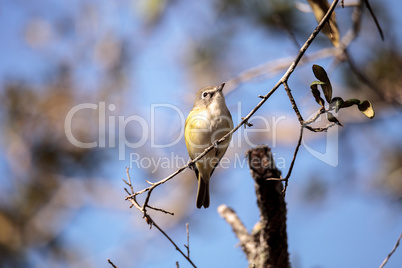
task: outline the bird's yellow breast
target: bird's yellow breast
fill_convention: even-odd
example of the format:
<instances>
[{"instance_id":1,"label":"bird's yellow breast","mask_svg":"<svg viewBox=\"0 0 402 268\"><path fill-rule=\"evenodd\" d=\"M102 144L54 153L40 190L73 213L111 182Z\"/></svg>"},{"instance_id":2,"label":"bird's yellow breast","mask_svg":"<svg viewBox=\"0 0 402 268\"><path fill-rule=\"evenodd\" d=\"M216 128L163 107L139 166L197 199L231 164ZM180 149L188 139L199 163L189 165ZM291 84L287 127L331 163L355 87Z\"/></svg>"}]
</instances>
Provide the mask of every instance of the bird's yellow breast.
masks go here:
<instances>
[{"instance_id":1,"label":"bird's yellow breast","mask_svg":"<svg viewBox=\"0 0 402 268\"><path fill-rule=\"evenodd\" d=\"M223 116L223 115L214 113L215 108L212 113L209 109L203 108L194 108L189 114L186 120L185 129L185 139L188 151L191 158L194 159L197 155L201 153L208 147L216 140L219 139L228 133L233 127L232 120L230 116ZM230 138L223 143L219 146L224 148L223 152L225 152L230 140Z\"/></svg>"}]
</instances>

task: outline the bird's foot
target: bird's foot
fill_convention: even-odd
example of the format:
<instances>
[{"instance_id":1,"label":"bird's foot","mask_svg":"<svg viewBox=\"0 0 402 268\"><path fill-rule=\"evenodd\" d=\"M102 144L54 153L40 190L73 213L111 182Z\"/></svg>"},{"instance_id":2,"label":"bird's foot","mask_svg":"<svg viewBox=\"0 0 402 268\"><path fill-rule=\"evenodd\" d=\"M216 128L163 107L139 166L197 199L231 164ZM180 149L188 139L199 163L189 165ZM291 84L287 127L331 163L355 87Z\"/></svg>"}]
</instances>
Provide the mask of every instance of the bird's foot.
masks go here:
<instances>
[{"instance_id":1,"label":"bird's foot","mask_svg":"<svg viewBox=\"0 0 402 268\"><path fill-rule=\"evenodd\" d=\"M219 145L216 139L213 143L213 146L216 151L219 147Z\"/></svg>"},{"instance_id":2,"label":"bird's foot","mask_svg":"<svg viewBox=\"0 0 402 268\"><path fill-rule=\"evenodd\" d=\"M187 164L188 166L191 170L195 170L195 163L191 161L193 160L189 159Z\"/></svg>"}]
</instances>

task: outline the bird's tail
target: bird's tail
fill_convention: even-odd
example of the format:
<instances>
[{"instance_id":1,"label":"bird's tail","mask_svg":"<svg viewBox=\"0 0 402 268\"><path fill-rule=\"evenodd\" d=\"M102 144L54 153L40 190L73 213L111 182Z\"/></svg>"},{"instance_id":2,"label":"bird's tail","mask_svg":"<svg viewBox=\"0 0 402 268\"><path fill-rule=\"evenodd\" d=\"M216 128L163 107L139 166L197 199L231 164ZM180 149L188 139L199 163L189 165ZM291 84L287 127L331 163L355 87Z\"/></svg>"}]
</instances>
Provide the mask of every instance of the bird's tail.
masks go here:
<instances>
[{"instance_id":1,"label":"bird's tail","mask_svg":"<svg viewBox=\"0 0 402 268\"><path fill-rule=\"evenodd\" d=\"M209 192L209 180L206 181L202 178L200 172L198 175L198 187L196 204L197 208L202 208L200 207L204 206L204 208L208 208L210 203Z\"/></svg>"}]
</instances>

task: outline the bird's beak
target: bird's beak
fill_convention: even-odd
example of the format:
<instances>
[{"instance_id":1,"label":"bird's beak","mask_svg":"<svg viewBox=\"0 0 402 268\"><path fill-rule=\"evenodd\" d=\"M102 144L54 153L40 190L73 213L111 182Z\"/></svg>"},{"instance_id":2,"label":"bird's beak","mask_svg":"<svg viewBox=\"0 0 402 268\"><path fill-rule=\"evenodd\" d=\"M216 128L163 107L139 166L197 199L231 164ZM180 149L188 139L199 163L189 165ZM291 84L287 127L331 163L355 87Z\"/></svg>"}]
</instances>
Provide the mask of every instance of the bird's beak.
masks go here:
<instances>
[{"instance_id":1,"label":"bird's beak","mask_svg":"<svg viewBox=\"0 0 402 268\"><path fill-rule=\"evenodd\" d=\"M217 92L221 92L223 89L225 85L225 83L223 83L218 87Z\"/></svg>"}]
</instances>

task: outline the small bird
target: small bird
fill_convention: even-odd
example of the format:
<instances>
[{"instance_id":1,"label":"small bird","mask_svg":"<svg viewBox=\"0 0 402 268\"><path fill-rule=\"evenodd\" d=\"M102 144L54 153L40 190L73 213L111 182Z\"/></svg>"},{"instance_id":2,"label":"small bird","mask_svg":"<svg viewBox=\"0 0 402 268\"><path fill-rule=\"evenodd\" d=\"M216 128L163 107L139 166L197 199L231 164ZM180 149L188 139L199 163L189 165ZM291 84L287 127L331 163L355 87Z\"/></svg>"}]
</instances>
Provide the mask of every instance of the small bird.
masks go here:
<instances>
[{"instance_id":1,"label":"small bird","mask_svg":"<svg viewBox=\"0 0 402 268\"><path fill-rule=\"evenodd\" d=\"M211 86L202 88L197 92L193 108L190 112L186 120L185 127L185 140L188 152L191 159L195 158L211 145L214 144L214 148L198 161L195 163L194 170L198 180L198 187L196 204L197 208L208 208L210 203L209 192L209 183L211 175L228 148L231 139L231 135L220 144L216 144L216 140L221 138L233 129L233 124L231 115L226 105L224 96L222 92L225 83L218 86Z\"/></svg>"}]
</instances>

